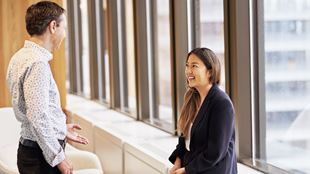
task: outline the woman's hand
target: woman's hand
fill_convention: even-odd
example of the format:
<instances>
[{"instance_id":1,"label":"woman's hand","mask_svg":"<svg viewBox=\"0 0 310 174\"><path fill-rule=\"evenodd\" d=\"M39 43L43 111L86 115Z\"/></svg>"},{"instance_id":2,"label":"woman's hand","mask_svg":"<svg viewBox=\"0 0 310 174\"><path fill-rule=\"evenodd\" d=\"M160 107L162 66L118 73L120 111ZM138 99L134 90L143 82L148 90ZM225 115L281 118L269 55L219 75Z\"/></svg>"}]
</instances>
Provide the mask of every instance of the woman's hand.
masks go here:
<instances>
[{"instance_id":1,"label":"woman's hand","mask_svg":"<svg viewBox=\"0 0 310 174\"><path fill-rule=\"evenodd\" d=\"M81 130L81 127L77 124L67 124L67 133L66 137L67 139L77 143L84 144L85 144L85 145L89 143L87 138L84 137L80 135L75 131L77 130Z\"/></svg>"},{"instance_id":2,"label":"woman's hand","mask_svg":"<svg viewBox=\"0 0 310 174\"><path fill-rule=\"evenodd\" d=\"M180 168L180 166L176 165L175 165L170 169L169 174L174 174L176 170Z\"/></svg>"},{"instance_id":3,"label":"woman's hand","mask_svg":"<svg viewBox=\"0 0 310 174\"><path fill-rule=\"evenodd\" d=\"M173 174L187 174L185 172L185 168L183 167L184 168L180 168L176 170L175 170Z\"/></svg>"},{"instance_id":4,"label":"woman's hand","mask_svg":"<svg viewBox=\"0 0 310 174\"><path fill-rule=\"evenodd\" d=\"M174 174L176 170L180 169L181 167L181 161L179 157L177 157L175 161L174 166L170 169L169 174Z\"/></svg>"}]
</instances>

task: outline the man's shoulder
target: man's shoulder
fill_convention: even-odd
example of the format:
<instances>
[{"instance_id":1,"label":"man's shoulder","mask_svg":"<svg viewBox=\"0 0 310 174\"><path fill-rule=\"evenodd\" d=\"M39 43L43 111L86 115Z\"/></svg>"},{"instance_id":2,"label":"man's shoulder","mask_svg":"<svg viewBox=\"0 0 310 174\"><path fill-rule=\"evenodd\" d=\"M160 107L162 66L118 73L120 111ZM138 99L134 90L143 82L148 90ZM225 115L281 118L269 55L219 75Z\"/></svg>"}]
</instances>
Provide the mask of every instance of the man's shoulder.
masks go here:
<instances>
[{"instance_id":1,"label":"man's shoulder","mask_svg":"<svg viewBox=\"0 0 310 174\"><path fill-rule=\"evenodd\" d=\"M16 62L17 62L26 66L30 66L35 63L37 62L41 62L45 64L48 64L48 62L43 59L42 58L39 54L32 50L27 48L22 48L19 50L12 56L11 61Z\"/></svg>"}]
</instances>

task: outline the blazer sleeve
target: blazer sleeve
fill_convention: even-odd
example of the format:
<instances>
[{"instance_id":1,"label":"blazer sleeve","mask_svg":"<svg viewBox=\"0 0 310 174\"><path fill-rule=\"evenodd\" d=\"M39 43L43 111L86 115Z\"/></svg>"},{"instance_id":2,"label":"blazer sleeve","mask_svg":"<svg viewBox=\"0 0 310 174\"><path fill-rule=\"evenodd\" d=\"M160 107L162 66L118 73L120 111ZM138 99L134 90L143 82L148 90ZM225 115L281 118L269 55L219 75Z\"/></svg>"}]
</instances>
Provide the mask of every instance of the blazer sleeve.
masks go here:
<instances>
[{"instance_id":1,"label":"blazer sleeve","mask_svg":"<svg viewBox=\"0 0 310 174\"><path fill-rule=\"evenodd\" d=\"M234 110L231 102L227 97L223 100L218 100L215 104L212 109L209 116L210 118L208 126L211 128L208 128L209 131L207 148L189 163L185 167L186 173L200 173L207 170L211 169L225 157L228 151L229 143L231 139L233 133L234 127Z\"/></svg>"},{"instance_id":2,"label":"blazer sleeve","mask_svg":"<svg viewBox=\"0 0 310 174\"><path fill-rule=\"evenodd\" d=\"M174 164L177 157L179 157L181 160L181 162L186 152L185 143L185 138L182 136L181 135L178 139L178 143L175 150L172 153L169 158L169 161L173 164Z\"/></svg>"}]
</instances>

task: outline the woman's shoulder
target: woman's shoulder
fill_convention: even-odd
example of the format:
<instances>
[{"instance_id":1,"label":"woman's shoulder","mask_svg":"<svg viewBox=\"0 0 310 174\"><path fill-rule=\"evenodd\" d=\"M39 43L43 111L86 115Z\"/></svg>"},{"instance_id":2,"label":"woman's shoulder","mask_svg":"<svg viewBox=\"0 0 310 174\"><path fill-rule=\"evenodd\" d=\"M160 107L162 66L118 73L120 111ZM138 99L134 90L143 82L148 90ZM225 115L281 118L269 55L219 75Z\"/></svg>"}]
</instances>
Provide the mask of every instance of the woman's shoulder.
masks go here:
<instances>
[{"instance_id":1,"label":"woman's shoulder","mask_svg":"<svg viewBox=\"0 0 310 174\"><path fill-rule=\"evenodd\" d=\"M232 102L230 98L226 92L218 87L219 86L214 86L214 94L212 98L213 104L214 102L217 106L218 104L221 105L232 105Z\"/></svg>"}]
</instances>

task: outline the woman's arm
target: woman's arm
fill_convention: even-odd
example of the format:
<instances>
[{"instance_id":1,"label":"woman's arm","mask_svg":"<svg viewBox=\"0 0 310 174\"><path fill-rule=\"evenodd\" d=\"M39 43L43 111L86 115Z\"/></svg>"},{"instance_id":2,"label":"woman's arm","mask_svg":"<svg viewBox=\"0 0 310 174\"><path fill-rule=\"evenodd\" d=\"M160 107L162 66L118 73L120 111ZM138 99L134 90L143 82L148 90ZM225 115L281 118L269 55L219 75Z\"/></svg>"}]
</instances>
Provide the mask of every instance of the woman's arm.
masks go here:
<instances>
[{"instance_id":1,"label":"woman's arm","mask_svg":"<svg viewBox=\"0 0 310 174\"><path fill-rule=\"evenodd\" d=\"M184 155L185 155L186 151L185 142L185 138L181 136L180 136L178 140L178 143L175 150L172 153L169 158L169 161L174 164L175 164L176 159L179 158L181 160L182 160Z\"/></svg>"}]
</instances>

